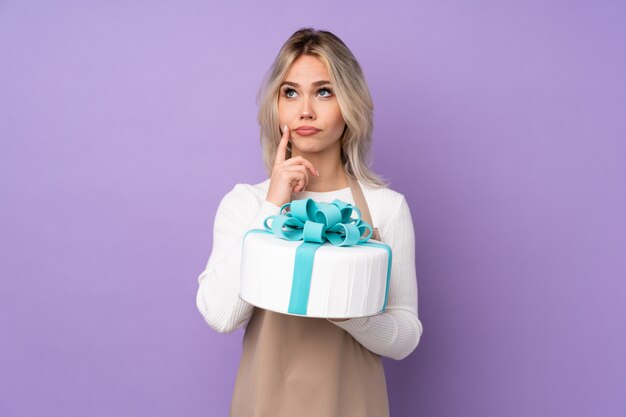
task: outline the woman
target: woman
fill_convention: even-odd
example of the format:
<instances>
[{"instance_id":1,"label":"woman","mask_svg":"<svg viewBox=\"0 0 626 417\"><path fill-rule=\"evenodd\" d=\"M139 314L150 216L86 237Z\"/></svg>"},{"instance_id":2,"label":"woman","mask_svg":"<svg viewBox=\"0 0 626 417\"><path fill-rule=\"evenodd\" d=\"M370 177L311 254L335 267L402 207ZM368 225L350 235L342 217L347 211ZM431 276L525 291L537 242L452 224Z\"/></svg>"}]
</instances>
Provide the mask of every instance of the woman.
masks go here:
<instances>
[{"instance_id":1,"label":"woman","mask_svg":"<svg viewBox=\"0 0 626 417\"><path fill-rule=\"evenodd\" d=\"M230 417L272 416L276 417L389 416L386 384L381 355L399 360L410 354L419 342L423 329L417 314L417 288L415 268L413 223L408 205L403 195L389 188L365 163L371 143L373 105L360 66L346 45L332 33L305 28L294 33L283 46L268 73L260 91L259 119L265 166L270 178L258 184L238 184L224 196L215 215L213 249L205 269L198 278L197 306L209 326L219 332L230 332L245 325L243 349L230 410ZM250 228L263 228L264 219L279 212L281 206L293 199L309 198L329 202L336 198L355 205L355 192L360 193L371 211L372 224L380 233L377 238L391 246L393 253L387 310L375 316L349 319L308 318L277 313L252 306L239 298L239 272L243 236Z\"/></svg>"}]
</instances>

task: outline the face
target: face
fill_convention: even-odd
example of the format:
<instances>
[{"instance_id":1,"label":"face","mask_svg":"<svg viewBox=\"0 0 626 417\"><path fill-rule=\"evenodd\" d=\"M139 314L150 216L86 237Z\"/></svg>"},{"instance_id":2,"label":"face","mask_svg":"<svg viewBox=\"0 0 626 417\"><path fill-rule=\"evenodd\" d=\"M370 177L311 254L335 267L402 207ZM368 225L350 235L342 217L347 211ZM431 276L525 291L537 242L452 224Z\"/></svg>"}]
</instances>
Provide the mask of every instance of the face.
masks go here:
<instances>
[{"instance_id":1,"label":"face","mask_svg":"<svg viewBox=\"0 0 626 417\"><path fill-rule=\"evenodd\" d=\"M280 126L288 125L291 131L292 147L303 152L319 152L335 146L340 146L339 139L345 127L345 123L325 64L319 58L307 55L302 55L292 63L292 64L281 87L278 102L278 112ZM310 135L295 130L301 126L311 126L320 130Z\"/></svg>"}]
</instances>

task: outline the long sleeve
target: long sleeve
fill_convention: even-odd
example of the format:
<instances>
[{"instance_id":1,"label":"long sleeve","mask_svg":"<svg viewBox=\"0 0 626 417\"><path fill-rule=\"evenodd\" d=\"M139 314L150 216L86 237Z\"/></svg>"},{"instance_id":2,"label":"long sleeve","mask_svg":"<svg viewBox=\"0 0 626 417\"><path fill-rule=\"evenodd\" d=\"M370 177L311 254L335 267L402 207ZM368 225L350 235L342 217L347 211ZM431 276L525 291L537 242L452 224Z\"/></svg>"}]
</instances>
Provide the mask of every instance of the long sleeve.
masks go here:
<instances>
[{"instance_id":1,"label":"long sleeve","mask_svg":"<svg viewBox=\"0 0 626 417\"><path fill-rule=\"evenodd\" d=\"M415 239L412 219L409 207L403 195L402 200L395 217L386 231L385 243L389 244L392 250L392 263L387 307L385 312L374 316L350 319L345 321L330 321L348 332L365 347L373 352L396 360L400 360L408 356L418 345L423 329L417 313L417 287L415 257Z\"/></svg>"},{"instance_id":2,"label":"long sleeve","mask_svg":"<svg viewBox=\"0 0 626 417\"><path fill-rule=\"evenodd\" d=\"M253 310L253 306L238 297L240 285L240 267L243 239L246 231L253 228L263 228L263 222L266 217L278 213L281 208L264 199L260 200L246 184L236 184L234 188L223 197L215 215L212 250L205 268L198 278L199 287L197 292L196 301L197 307L208 325L218 332L223 333L231 332L243 326L249 319Z\"/></svg>"}]
</instances>

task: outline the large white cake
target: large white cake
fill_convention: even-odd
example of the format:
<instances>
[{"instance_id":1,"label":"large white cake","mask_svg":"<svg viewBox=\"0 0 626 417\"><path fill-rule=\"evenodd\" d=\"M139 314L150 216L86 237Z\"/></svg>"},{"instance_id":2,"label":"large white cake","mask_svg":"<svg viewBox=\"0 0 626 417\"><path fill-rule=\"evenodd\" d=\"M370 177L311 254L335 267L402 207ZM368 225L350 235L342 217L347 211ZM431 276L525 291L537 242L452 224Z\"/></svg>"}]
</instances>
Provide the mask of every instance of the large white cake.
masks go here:
<instances>
[{"instance_id":1,"label":"large white cake","mask_svg":"<svg viewBox=\"0 0 626 417\"><path fill-rule=\"evenodd\" d=\"M253 229L248 231L244 237L240 275L240 298L255 306L280 313L310 317L329 318L349 318L369 316L378 314L385 310L388 290L391 264L391 248L384 243L373 239L351 246L336 246L327 241L322 244L312 244L317 247L309 258L313 262L308 267L311 272L303 274L309 277L303 281L296 279L306 268L301 261L296 264L296 251L300 245L311 243L300 240L289 240L283 239L263 229ZM296 295L292 287L299 288Z\"/></svg>"}]
</instances>

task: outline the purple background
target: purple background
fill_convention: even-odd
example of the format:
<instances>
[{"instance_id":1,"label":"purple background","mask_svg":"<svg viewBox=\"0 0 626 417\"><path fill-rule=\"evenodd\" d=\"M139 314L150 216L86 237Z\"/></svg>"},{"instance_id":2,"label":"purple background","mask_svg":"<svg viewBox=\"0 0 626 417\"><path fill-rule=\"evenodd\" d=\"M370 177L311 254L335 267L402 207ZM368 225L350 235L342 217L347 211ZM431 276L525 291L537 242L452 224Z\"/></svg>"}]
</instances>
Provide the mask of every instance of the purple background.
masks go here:
<instances>
[{"instance_id":1,"label":"purple background","mask_svg":"<svg viewBox=\"0 0 626 417\"><path fill-rule=\"evenodd\" d=\"M377 2L273 2L270 8L257 2L222 4L197 1L87 2L4 1L0 3L0 160L1 208L0 353L0 416L226 416L241 350L242 329L227 335L216 334L204 322L195 305L197 278L210 255L214 215L219 201L237 182L257 183L265 179L258 136L255 96L262 77L288 35L302 26L331 30L345 41L363 66L375 103L374 170L392 179L391 187L407 196L415 225L420 317L425 331L416 352L401 362L385 359L392 416L466 417L565 416L622 416L626 407L626 221L624 217L626 165L626 6L624 2L540 1L416 1L378 6Z\"/></svg>"}]
</instances>

